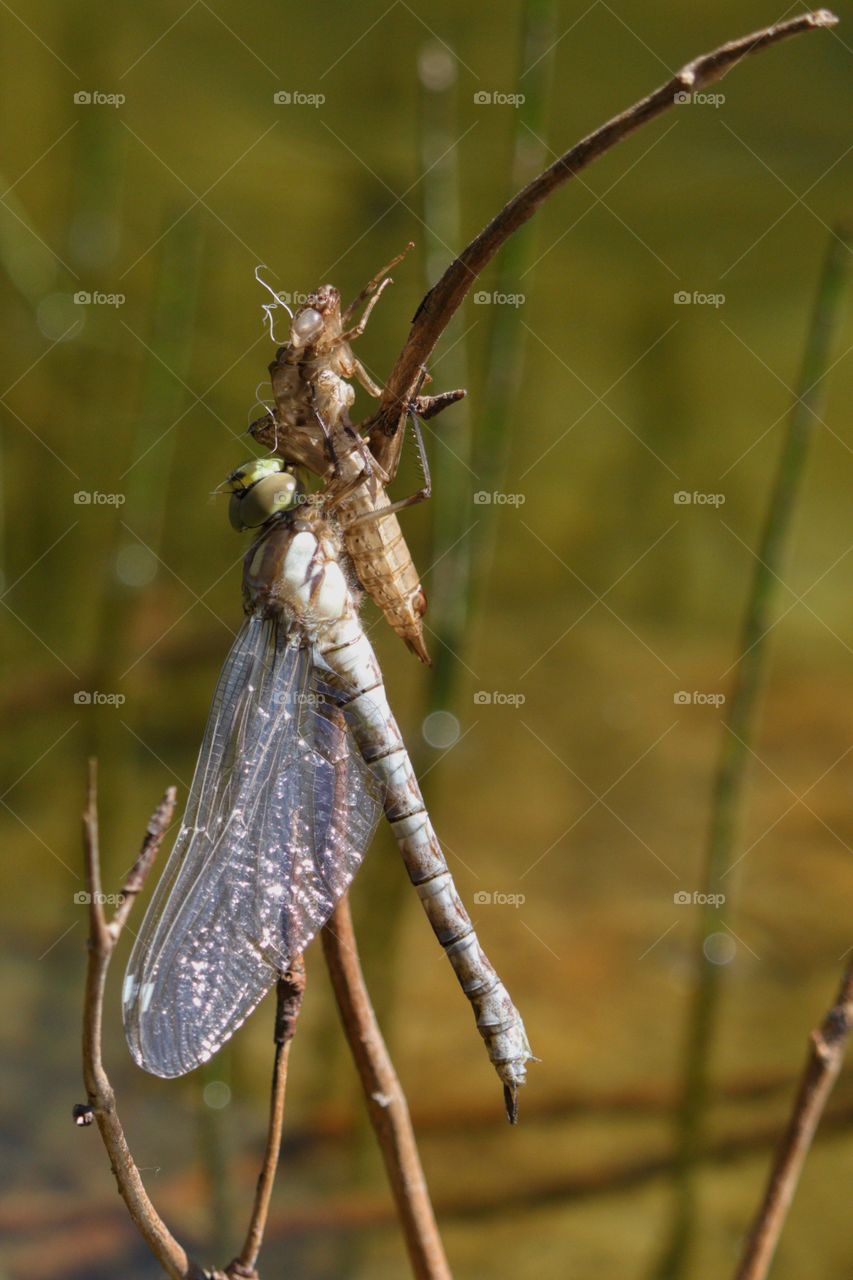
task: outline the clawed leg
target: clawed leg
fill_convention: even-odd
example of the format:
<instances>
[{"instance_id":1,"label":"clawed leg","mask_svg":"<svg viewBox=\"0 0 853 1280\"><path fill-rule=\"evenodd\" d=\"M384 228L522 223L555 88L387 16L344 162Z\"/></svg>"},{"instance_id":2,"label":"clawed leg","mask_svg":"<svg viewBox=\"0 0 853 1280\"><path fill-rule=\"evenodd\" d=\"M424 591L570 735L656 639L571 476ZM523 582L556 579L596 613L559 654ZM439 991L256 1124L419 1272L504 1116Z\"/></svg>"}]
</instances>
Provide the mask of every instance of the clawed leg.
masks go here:
<instances>
[{"instance_id":1,"label":"clawed leg","mask_svg":"<svg viewBox=\"0 0 853 1280\"><path fill-rule=\"evenodd\" d=\"M428 459L418 416L412 408L409 412L424 477L424 484L421 489L405 498L396 501L376 510L365 513L352 521L351 527L366 521L386 516L429 499L431 495L431 478Z\"/></svg>"},{"instance_id":2,"label":"clawed leg","mask_svg":"<svg viewBox=\"0 0 853 1280\"><path fill-rule=\"evenodd\" d=\"M333 511L346 497L364 483L371 476L377 476L383 485L388 483L388 478L383 469L370 452L368 445L351 425L347 430L351 437L354 447L361 456L364 466L362 471L347 481L341 481L335 453L335 449L331 439L327 436L335 465L336 479L328 494L326 504L327 510Z\"/></svg>"},{"instance_id":3,"label":"clawed leg","mask_svg":"<svg viewBox=\"0 0 853 1280\"><path fill-rule=\"evenodd\" d=\"M365 329L371 313L386 287L392 283L392 277L386 276L376 289L369 301L359 321L351 328L345 331L341 336L341 341L350 341L362 335ZM349 309L342 318L348 318Z\"/></svg>"},{"instance_id":4,"label":"clawed leg","mask_svg":"<svg viewBox=\"0 0 853 1280\"><path fill-rule=\"evenodd\" d=\"M333 438L333 434L316 405L316 403L312 403L312 407L314 415L322 431L327 448L333 467L335 476L339 477L341 472L339 456Z\"/></svg>"},{"instance_id":5,"label":"clawed leg","mask_svg":"<svg viewBox=\"0 0 853 1280\"><path fill-rule=\"evenodd\" d=\"M382 394L382 388L373 381L360 361L356 358L353 359L353 374L358 380L363 389L374 398L380 398Z\"/></svg>"},{"instance_id":6,"label":"clawed leg","mask_svg":"<svg viewBox=\"0 0 853 1280\"><path fill-rule=\"evenodd\" d=\"M413 242L409 242L404 250L388 263L375 275L346 308L342 316L342 323L346 324L360 303L371 295L382 283L382 288L386 287L383 279L387 273L400 263L414 246ZM363 327L370 310L375 303L375 297L362 320L359 332L363 332ZM347 339L351 336L356 336L355 330L343 336Z\"/></svg>"}]
</instances>

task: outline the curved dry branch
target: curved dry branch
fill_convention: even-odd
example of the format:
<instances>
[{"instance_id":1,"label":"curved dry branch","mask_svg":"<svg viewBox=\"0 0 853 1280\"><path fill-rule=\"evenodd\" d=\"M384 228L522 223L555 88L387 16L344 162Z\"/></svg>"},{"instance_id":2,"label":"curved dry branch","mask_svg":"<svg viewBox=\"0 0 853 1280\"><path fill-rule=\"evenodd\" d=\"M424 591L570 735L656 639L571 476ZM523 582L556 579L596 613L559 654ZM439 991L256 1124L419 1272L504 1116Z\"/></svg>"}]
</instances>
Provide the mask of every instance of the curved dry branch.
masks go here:
<instances>
[{"instance_id":1,"label":"curved dry branch","mask_svg":"<svg viewBox=\"0 0 853 1280\"><path fill-rule=\"evenodd\" d=\"M775 1158L764 1197L752 1226L736 1275L736 1280L765 1280L796 1189L801 1171L828 1099L842 1066L846 1045L853 1027L853 960L847 967L834 1003L827 1013L821 1026L810 1034L810 1050L790 1119Z\"/></svg>"},{"instance_id":2,"label":"curved dry branch","mask_svg":"<svg viewBox=\"0 0 853 1280\"><path fill-rule=\"evenodd\" d=\"M422 368L474 282L505 241L534 214L543 202L559 187L645 123L672 107L680 95L714 82L744 58L799 33L834 26L839 19L826 8L794 17L726 44L691 61L662 86L582 139L516 194L448 267L440 279L425 296L415 314L407 340L388 378L378 409L361 427L368 432L371 450L383 468L402 419L415 393Z\"/></svg>"},{"instance_id":3,"label":"curved dry branch","mask_svg":"<svg viewBox=\"0 0 853 1280\"><path fill-rule=\"evenodd\" d=\"M267 1221L273 1185L278 1164L283 1128L283 1120L289 1053L304 995L306 976L302 956L296 956L288 969L279 979L276 987L277 1003L274 1039L276 1045L272 1079L269 1125L265 1153L257 1185L253 1209L243 1249L226 1271L229 1276L253 1279Z\"/></svg>"},{"instance_id":4,"label":"curved dry branch","mask_svg":"<svg viewBox=\"0 0 853 1280\"><path fill-rule=\"evenodd\" d=\"M343 1026L360 1078L370 1119L376 1133L404 1234L414 1275L420 1280L452 1280L417 1148L406 1098L389 1055L370 1000L358 954L348 896L343 897L322 933L323 948Z\"/></svg>"},{"instance_id":5,"label":"curved dry branch","mask_svg":"<svg viewBox=\"0 0 853 1280\"><path fill-rule=\"evenodd\" d=\"M105 982L112 954L135 897L142 886L173 816L176 795L174 787L168 789L149 823L140 852L127 879L125 890L130 896L121 901L111 921L106 920L101 884L97 800L97 769L95 761L90 761L86 808L83 817L86 883L88 892L90 925L83 1019L83 1075L88 1105L74 1108L76 1123L86 1125L95 1117L117 1185L132 1220L168 1276L175 1280L203 1280L205 1273L188 1256L158 1214L145 1189L118 1116L114 1093L102 1060L102 1017Z\"/></svg>"},{"instance_id":6,"label":"curved dry branch","mask_svg":"<svg viewBox=\"0 0 853 1280\"><path fill-rule=\"evenodd\" d=\"M206 1270L192 1260L161 1218L146 1191L119 1120L115 1096L102 1060L103 991L111 958L135 900L144 885L174 814L177 790L170 786L148 823L141 849L127 876L113 918L106 920L101 883L96 761L90 761L86 808L83 817L85 868L90 924L83 1021L83 1075L88 1102L73 1107L75 1123L86 1127L96 1120L118 1188L130 1217L170 1280L257 1280L256 1264L264 1233L281 1141L289 1049L304 993L305 973L300 957L278 981L273 1080L266 1148L245 1243L239 1256L224 1270Z\"/></svg>"}]
</instances>

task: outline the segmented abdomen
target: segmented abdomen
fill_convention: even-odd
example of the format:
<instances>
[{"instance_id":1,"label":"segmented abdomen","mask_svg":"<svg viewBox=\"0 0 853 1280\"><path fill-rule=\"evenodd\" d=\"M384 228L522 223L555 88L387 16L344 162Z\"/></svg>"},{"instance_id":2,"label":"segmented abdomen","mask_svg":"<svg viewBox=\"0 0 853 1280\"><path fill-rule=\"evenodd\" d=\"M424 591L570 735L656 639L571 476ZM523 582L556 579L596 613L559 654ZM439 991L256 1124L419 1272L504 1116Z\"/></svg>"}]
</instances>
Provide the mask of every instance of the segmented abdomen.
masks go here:
<instances>
[{"instance_id":1,"label":"segmented abdomen","mask_svg":"<svg viewBox=\"0 0 853 1280\"><path fill-rule=\"evenodd\" d=\"M427 916L474 1011L477 1027L485 1042L491 1062L511 1095L526 1081L526 1063L532 1056L521 1018L507 990L482 949L469 916L459 896L425 806L406 748L388 703L378 662L357 617L353 614L323 628L315 640L319 653L334 673L347 701L343 710L361 753L383 785L384 811Z\"/></svg>"},{"instance_id":2,"label":"segmented abdomen","mask_svg":"<svg viewBox=\"0 0 853 1280\"><path fill-rule=\"evenodd\" d=\"M422 618L426 610L426 597L395 513L361 521L357 518L388 505L390 501L383 486L378 483L372 488L365 482L335 505L346 550L352 561L361 584L382 611L390 625L416 655L429 666L430 660L424 640Z\"/></svg>"}]
</instances>

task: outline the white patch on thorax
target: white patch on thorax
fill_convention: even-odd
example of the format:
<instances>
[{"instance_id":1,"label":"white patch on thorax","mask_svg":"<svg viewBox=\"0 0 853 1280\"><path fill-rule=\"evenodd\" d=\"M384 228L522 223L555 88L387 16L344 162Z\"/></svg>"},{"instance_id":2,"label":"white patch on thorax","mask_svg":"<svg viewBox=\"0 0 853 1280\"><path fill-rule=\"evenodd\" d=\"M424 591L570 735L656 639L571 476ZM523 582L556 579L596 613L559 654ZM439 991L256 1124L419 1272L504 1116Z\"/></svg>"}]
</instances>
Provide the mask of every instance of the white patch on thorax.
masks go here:
<instances>
[{"instance_id":1,"label":"white patch on thorax","mask_svg":"<svg viewBox=\"0 0 853 1280\"><path fill-rule=\"evenodd\" d=\"M346 579L338 563L323 554L327 550L312 532L302 531L294 535L288 547L282 569L283 584L293 608L318 622L329 622L338 619L344 611L349 597Z\"/></svg>"},{"instance_id":2,"label":"white patch on thorax","mask_svg":"<svg viewBox=\"0 0 853 1280\"><path fill-rule=\"evenodd\" d=\"M262 541L257 548L249 566L249 574L255 577L260 575L263 565L266 547Z\"/></svg>"},{"instance_id":3,"label":"white patch on thorax","mask_svg":"<svg viewBox=\"0 0 853 1280\"><path fill-rule=\"evenodd\" d=\"M313 611L320 621L332 621L340 617L345 608L348 596L348 589L345 577L339 565L335 562L328 562L324 568L320 587L313 602Z\"/></svg>"},{"instance_id":4,"label":"white patch on thorax","mask_svg":"<svg viewBox=\"0 0 853 1280\"><path fill-rule=\"evenodd\" d=\"M309 577L311 563L318 546L317 538L311 532L302 531L295 534L288 545L282 568L283 581L293 594L298 596L300 589L304 587Z\"/></svg>"}]
</instances>

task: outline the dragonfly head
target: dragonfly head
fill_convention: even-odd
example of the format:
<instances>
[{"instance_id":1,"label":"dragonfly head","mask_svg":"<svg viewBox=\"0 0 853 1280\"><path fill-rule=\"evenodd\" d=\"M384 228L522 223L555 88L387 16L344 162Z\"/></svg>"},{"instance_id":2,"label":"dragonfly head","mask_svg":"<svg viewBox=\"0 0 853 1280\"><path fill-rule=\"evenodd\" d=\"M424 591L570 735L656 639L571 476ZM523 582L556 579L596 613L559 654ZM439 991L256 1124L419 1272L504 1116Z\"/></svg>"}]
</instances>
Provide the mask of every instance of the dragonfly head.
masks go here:
<instances>
[{"instance_id":1,"label":"dragonfly head","mask_svg":"<svg viewBox=\"0 0 853 1280\"><path fill-rule=\"evenodd\" d=\"M259 528L272 518L294 507L299 500L297 478L280 457L255 458L243 464L230 474L225 483L231 494L229 509L229 518L232 525L238 532Z\"/></svg>"}]
</instances>

